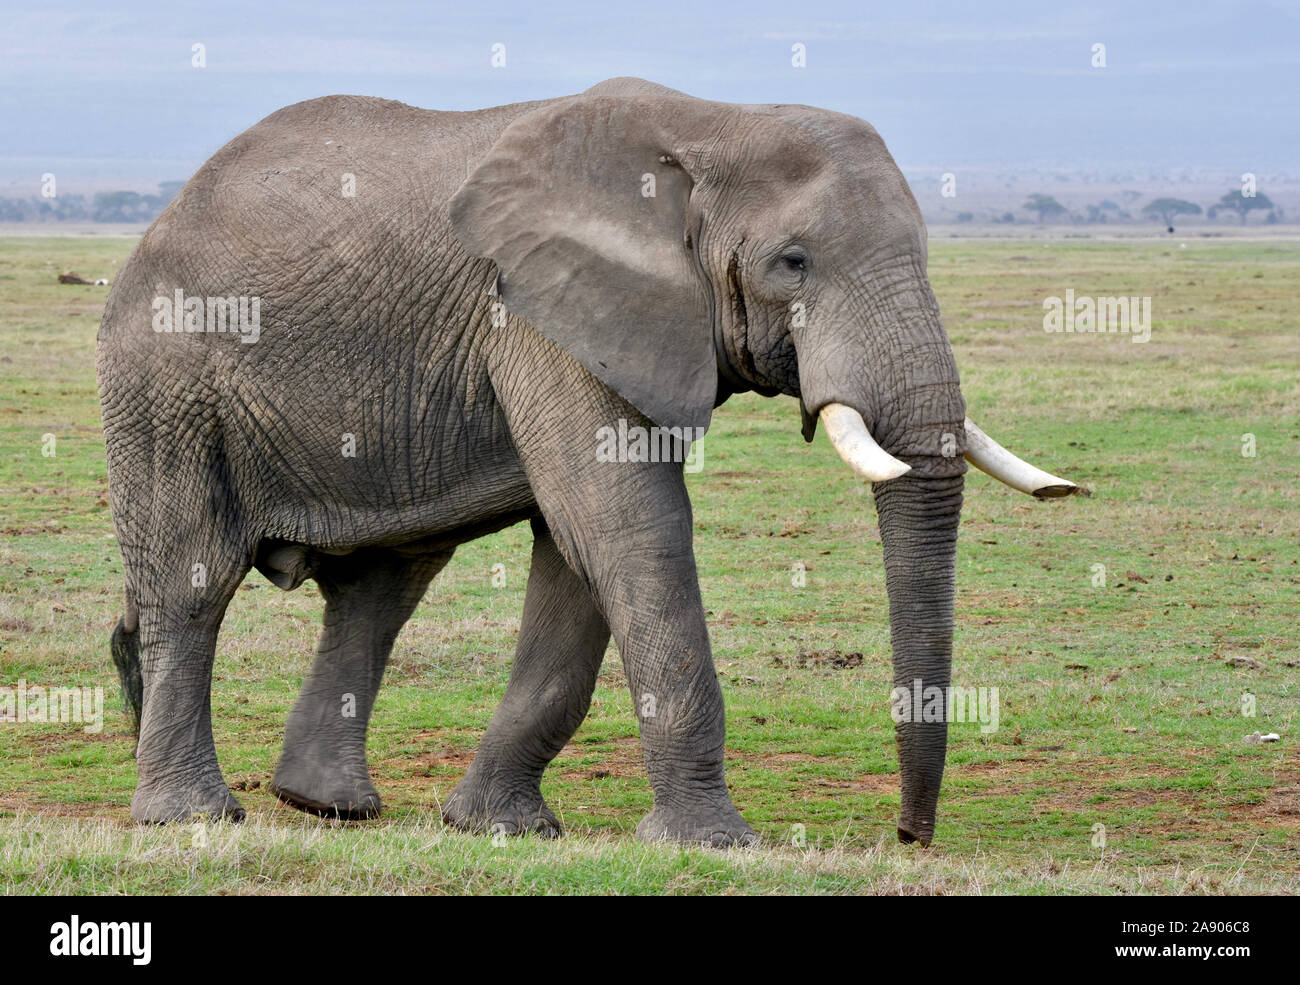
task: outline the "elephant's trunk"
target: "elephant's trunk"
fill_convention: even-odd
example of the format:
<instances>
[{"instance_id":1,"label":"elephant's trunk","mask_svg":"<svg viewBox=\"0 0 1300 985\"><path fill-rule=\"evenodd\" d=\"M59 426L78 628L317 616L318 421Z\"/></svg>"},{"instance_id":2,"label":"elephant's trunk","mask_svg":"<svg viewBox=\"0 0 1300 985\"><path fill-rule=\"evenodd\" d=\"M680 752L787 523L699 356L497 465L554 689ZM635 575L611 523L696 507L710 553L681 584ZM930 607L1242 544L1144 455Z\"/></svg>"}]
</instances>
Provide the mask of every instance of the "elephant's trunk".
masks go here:
<instances>
[{"instance_id":1,"label":"elephant's trunk","mask_svg":"<svg viewBox=\"0 0 1300 985\"><path fill-rule=\"evenodd\" d=\"M947 741L946 714L951 673L956 544L966 466L965 402L960 391L955 361L922 265L906 260L892 264L871 293L843 306L860 314L856 340L865 355L856 354L842 342L845 333L815 327L803 336L800 357L801 396L806 414L819 414L836 449L855 473L872 481L885 555L893 651L896 717L902 791L899 838L928 843L933 836Z\"/></svg>"},{"instance_id":2,"label":"elephant's trunk","mask_svg":"<svg viewBox=\"0 0 1300 985\"><path fill-rule=\"evenodd\" d=\"M921 469L896 479L873 486L883 544L890 609L894 678L893 704L901 774L901 807L898 829L900 841L928 844L934 835L937 802L944 769L947 738L946 714L951 676L956 546L964 475L927 476ZM942 709L938 717L925 712Z\"/></svg>"},{"instance_id":3,"label":"elephant's trunk","mask_svg":"<svg viewBox=\"0 0 1300 985\"><path fill-rule=\"evenodd\" d=\"M806 327L799 339L800 384L806 437L818 415L838 453L856 474L873 482L884 549L891 618L897 732L902 790L899 836L904 841L931 841L945 759L951 672L956 546L966 460L1004 483L1040 498L1077 493L1076 484L1041 471L1002 448L967 418L954 358L923 265L906 258L882 266L870 294L847 298L822 321ZM859 332L845 331L836 314L856 314Z\"/></svg>"}]
</instances>

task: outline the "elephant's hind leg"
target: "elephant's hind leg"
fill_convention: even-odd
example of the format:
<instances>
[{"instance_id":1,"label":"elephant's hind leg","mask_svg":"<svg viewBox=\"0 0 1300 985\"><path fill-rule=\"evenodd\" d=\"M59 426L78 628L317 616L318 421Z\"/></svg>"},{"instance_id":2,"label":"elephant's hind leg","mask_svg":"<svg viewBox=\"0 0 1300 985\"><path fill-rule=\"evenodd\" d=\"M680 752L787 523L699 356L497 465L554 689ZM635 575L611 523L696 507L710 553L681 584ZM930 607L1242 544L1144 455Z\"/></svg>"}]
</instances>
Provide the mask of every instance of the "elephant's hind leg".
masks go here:
<instances>
[{"instance_id":1,"label":"elephant's hind leg","mask_svg":"<svg viewBox=\"0 0 1300 985\"><path fill-rule=\"evenodd\" d=\"M583 582L567 566L542 522L534 521L535 539L519 640L508 686L468 771L442 808L446 822L463 830L558 836L562 826L541 797L540 782L544 769L570 739L586 715L611 632Z\"/></svg>"},{"instance_id":2,"label":"elephant's hind leg","mask_svg":"<svg viewBox=\"0 0 1300 985\"><path fill-rule=\"evenodd\" d=\"M365 747L368 722L394 640L422 598L430 581L451 557L451 552L410 557L391 550L366 549L344 556L317 556L313 571L326 602L323 631L313 663L286 725L283 753L270 786L282 801L303 810L327 816L357 819L377 816L382 804L369 776Z\"/></svg>"},{"instance_id":3,"label":"elephant's hind leg","mask_svg":"<svg viewBox=\"0 0 1300 985\"><path fill-rule=\"evenodd\" d=\"M115 636L115 644L122 644L129 671L138 660L141 706L137 749L138 783L130 808L134 820L155 823L185 821L197 815L242 819L245 812L231 794L218 766L212 729L210 692L217 635L227 606L250 565L240 545L232 544L223 525L201 512L186 520L172 518L176 542L186 548L172 552L167 559L144 563L132 548L123 551L132 566L139 639L133 634L128 642ZM133 685L124 675L124 687Z\"/></svg>"}]
</instances>

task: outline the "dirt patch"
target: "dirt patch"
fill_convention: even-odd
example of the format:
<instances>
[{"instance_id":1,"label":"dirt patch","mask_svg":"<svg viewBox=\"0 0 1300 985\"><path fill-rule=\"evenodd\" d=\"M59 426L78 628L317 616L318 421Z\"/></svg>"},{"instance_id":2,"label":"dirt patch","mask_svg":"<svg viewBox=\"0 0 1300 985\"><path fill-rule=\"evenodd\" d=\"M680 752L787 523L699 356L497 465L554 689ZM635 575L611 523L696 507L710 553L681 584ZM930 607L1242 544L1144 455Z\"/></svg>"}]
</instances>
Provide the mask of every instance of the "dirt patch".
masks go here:
<instances>
[{"instance_id":1,"label":"dirt patch","mask_svg":"<svg viewBox=\"0 0 1300 985\"><path fill-rule=\"evenodd\" d=\"M857 651L849 653L837 650L798 652L790 661L788 665L801 669L849 669L860 667L864 661L864 653ZM772 665L778 667L787 666L786 660L781 657L773 657Z\"/></svg>"},{"instance_id":2,"label":"dirt patch","mask_svg":"<svg viewBox=\"0 0 1300 985\"><path fill-rule=\"evenodd\" d=\"M1024 757L1010 760L989 760L947 767L946 771L949 775L986 777L1023 776L1047 760L1041 757Z\"/></svg>"},{"instance_id":3,"label":"dirt patch","mask_svg":"<svg viewBox=\"0 0 1300 985\"><path fill-rule=\"evenodd\" d=\"M1113 790L1073 782L1070 788L1055 792L1035 801L1033 808L1034 817L1057 811L1095 816L1100 820L1117 816L1123 817L1122 812L1146 808L1156 808L1167 811L1176 811L1180 817L1179 824L1195 825L1202 822L1204 808L1192 793L1186 790L1165 788L1146 788L1123 790ZM1147 822L1133 822L1140 826Z\"/></svg>"},{"instance_id":4,"label":"dirt patch","mask_svg":"<svg viewBox=\"0 0 1300 985\"><path fill-rule=\"evenodd\" d=\"M639 739L635 737L623 737L613 741L611 749L602 744L568 743L556 758L555 765L563 779L576 781L585 780L602 780L610 778L646 778L646 773ZM582 758L588 758L594 755L601 757L595 762L579 765L573 761Z\"/></svg>"},{"instance_id":5,"label":"dirt patch","mask_svg":"<svg viewBox=\"0 0 1300 985\"><path fill-rule=\"evenodd\" d=\"M768 766L776 764L799 763L833 763L837 761L830 757L822 757L796 752L781 752L779 753L739 756L742 760L756 763L757 765Z\"/></svg>"},{"instance_id":6,"label":"dirt patch","mask_svg":"<svg viewBox=\"0 0 1300 985\"><path fill-rule=\"evenodd\" d=\"M112 821L124 827L135 823L130 816L129 803L113 804L83 802L63 803L44 800L38 797L24 797L18 794L0 795L0 814L22 813L56 818L80 818L96 820Z\"/></svg>"},{"instance_id":7,"label":"dirt patch","mask_svg":"<svg viewBox=\"0 0 1300 985\"><path fill-rule=\"evenodd\" d=\"M1242 805L1242 809L1250 820L1263 823L1273 827L1300 828L1300 777L1291 777L1281 781L1289 785L1284 786L1278 785L1269 789L1264 801L1256 804Z\"/></svg>"},{"instance_id":8,"label":"dirt patch","mask_svg":"<svg viewBox=\"0 0 1300 985\"><path fill-rule=\"evenodd\" d=\"M820 789L831 789L855 794L896 795L900 794L900 781L897 774L864 774L852 780L822 779L814 782L813 786Z\"/></svg>"},{"instance_id":9,"label":"dirt patch","mask_svg":"<svg viewBox=\"0 0 1300 985\"><path fill-rule=\"evenodd\" d=\"M1133 810L1152 809L1177 815L1179 825L1207 825L1228 830L1239 824L1300 829L1300 774L1279 776L1259 803L1224 802L1214 790L1191 790L1176 786L1149 786L1116 789L1108 784L1136 781L1179 781L1188 774L1185 766L1144 764L1138 767L1112 757L1063 760L1061 777L1040 782L1025 778L1036 768L1050 761L1045 757L1029 757L1012 760L994 760L948 767L948 776L988 777L1000 781L993 789L999 794L1031 796L1034 816L1053 811L1102 816ZM1213 750L1186 750L1189 760L1208 755ZM1211 816L1226 811L1227 817Z\"/></svg>"},{"instance_id":10,"label":"dirt patch","mask_svg":"<svg viewBox=\"0 0 1300 985\"><path fill-rule=\"evenodd\" d=\"M395 756L371 760L371 774L377 787L388 785L403 787L411 784L426 785L431 777L440 780L458 780L476 756L477 744L451 745L452 741L471 736L477 741L480 734L477 730L431 729L418 732L414 737L414 743L428 748L412 756ZM406 776L389 776L390 773L406 774Z\"/></svg>"},{"instance_id":11,"label":"dirt patch","mask_svg":"<svg viewBox=\"0 0 1300 985\"><path fill-rule=\"evenodd\" d=\"M444 742L449 736L468 736L476 738L481 735L482 729L470 729L460 730L440 728L420 731L413 737L415 741L422 743L437 742Z\"/></svg>"},{"instance_id":12,"label":"dirt patch","mask_svg":"<svg viewBox=\"0 0 1300 985\"><path fill-rule=\"evenodd\" d=\"M97 733L89 733L84 731L85 726L80 723L52 723L63 729L70 729L74 731L34 731L20 737L20 741L34 755L46 756L62 752L73 743L115 743L120 742L128 749L135 744L135 735L111 730L105 725L104 729ZM51 723L41 723L48 728Z\"/></svg>"},{"instance_id":13,"label":"dirt patch","mask_svg":"<svg viewBox=\"0 0 1300 985\"><path fill-rule=\"evenodd\" d=\"M436 752L423 755L417 760L429 767L450 767L463 770L468 768L475 757L475 751L450 749L443 749Z\"/></svg>"},{"instance_id":14,"label":"dirt patch","mask_svg":"<svg viewBox=\"0 0 1300 985\"><path fill-rule=\"evenodd\" d=\"M475 752L471 750L443 748L438 750L420 754L413 758L389 759L382 761L381 766L390 769L407 771L417 777L433 777L435 769L439 770L450 768L463 774L475 757Z\"/></svg>"},{"instance_id":15,"label":"dirt patch","mask_svg":"<svg viewBox=\"0 0 1300 985\"><path fill-rule=\"evenodd\" d=\"M623 778L645 778L646 774L639 740L633 736L615 740L613 749L570 743L555 760L563 778L568 780L603 779L611 776ZM756 753L727 750L726 760L773 770L779 773L786 772L796 764L839 766L845 761L834 757L820 756L794 751ZM867 790L876 788L871 778L860 781L825 781L818 779L809 781L821 786L829 785L854 790ZM565 760L590 757L594 753L601 757L597 762L578 766ZM884 781L897 789L897 777L884 777Z\"/></svg>"},{"instance_id":16,"label":"dirt patch","mask_svg":"<svg viewBox=\"0 0 1300 985\"><path fill-rule=\"evenodd\" d=\"M865 773L850 779L826 777L804 777L796 781L801 793L831 790L859 794L885 795L898 793L900 780L897 774L869 774ZM799 752L785 751L772 753L728 753L728 759L737 759L749 765L770 769L779 774L788 774L792 766L799 764L824 767L828 770L843 767L847 762L839 757L819 756Z\"/></svg>"}]
</instances>

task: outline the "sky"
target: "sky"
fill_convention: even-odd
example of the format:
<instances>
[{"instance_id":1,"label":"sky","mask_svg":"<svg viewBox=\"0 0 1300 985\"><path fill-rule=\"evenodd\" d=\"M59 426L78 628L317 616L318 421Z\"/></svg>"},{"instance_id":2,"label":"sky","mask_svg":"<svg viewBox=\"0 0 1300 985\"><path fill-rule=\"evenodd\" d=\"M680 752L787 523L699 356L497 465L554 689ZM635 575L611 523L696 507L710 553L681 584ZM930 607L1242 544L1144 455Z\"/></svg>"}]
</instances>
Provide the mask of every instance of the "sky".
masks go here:
<instances>
[{"instance_id":1,"label":"sky","mask_svg":"<svg viewBox=\"0 0 1300 985\"><path fill-rule=\"evenodd\" d=\"M705 98L737 102L799 102L855 114L875 124L902 167L1017 169L1040 167L1090 170L1120 167L1299 173L1300 169L1300 0L1044 2L1040 0L908 0L904 3L729 0L563 3L233 2L104 4L102 0L64 0L50 7L0 0L0 186L37 188L42 172L55 171L63 188L140 185L187 177L223 143L282 105L334 92L382 96L429 108L466 109L574 93L613 75L638 75ZM505 45L505 66L491 65L494 44ZM194 44L204 45L206 67L192 65ZM804 68L791 64L796 43L807 52ZM1096 44L1105 45L1105 67L1093 67Z\"/></svg>"}]
</instances>

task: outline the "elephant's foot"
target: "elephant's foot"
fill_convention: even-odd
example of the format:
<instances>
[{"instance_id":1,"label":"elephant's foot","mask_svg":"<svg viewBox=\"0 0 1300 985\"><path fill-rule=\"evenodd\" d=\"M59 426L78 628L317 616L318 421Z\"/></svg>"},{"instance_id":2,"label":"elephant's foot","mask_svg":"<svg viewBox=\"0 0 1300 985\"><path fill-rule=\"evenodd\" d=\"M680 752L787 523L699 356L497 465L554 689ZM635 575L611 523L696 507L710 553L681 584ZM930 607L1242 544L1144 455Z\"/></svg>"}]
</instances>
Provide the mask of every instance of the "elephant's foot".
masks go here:
<instances>
[{"instance_id":1,"label":"elephant's foot","mask_svg":"<svg viewBox=\"0 0 1300 985\"><path fill-rule=\"evenodd\" d=\"M743 819L729 802L723 805L688 808L656 806L638 825L637 836L646 842L669 841L721 848L758 845L760 837Z\"/></svg>"},{"instance_id":2,"label":"elephant's foot","mask_svg":"<svg viewBox=\"0 0 1300 985\"><path fill-rule=\"evenodd\" d=\"M185 822L202 817L239 822L245 819L246 811L231 794L223 779L218 775L199 783L167 782L141 783L133 797L131 807L132 818L138 822L158 824Z\"/></svg>"},{"instance_id":3,"label":"elephant's foot","mask_svg":"<svg viewBox=\"0 0 1300 985\"><path fill-rule=\"evenodd\" d=\"M470 771L443 804L442 815L448 825L466 832L517 835L530 834L546 838L557 838L563 836L563 828L558 819L546 804L534 779L513 784L497 779L488 782L479 781L472 766Z\"/></svg>"},{"instance_id":4,"label":"elephant's foot","mask_svg":"<svg viewBox=\"0 0 1300 985\"><path fill-rule=\"evenodd\" d=\"M305 812L325 817L346 820L363 820L378 817L383 805L364 768L327 766L321 758L313 757L309 760L297 759L280 761L269 788L282 802Z\"/></svg>"}]
</instances>

